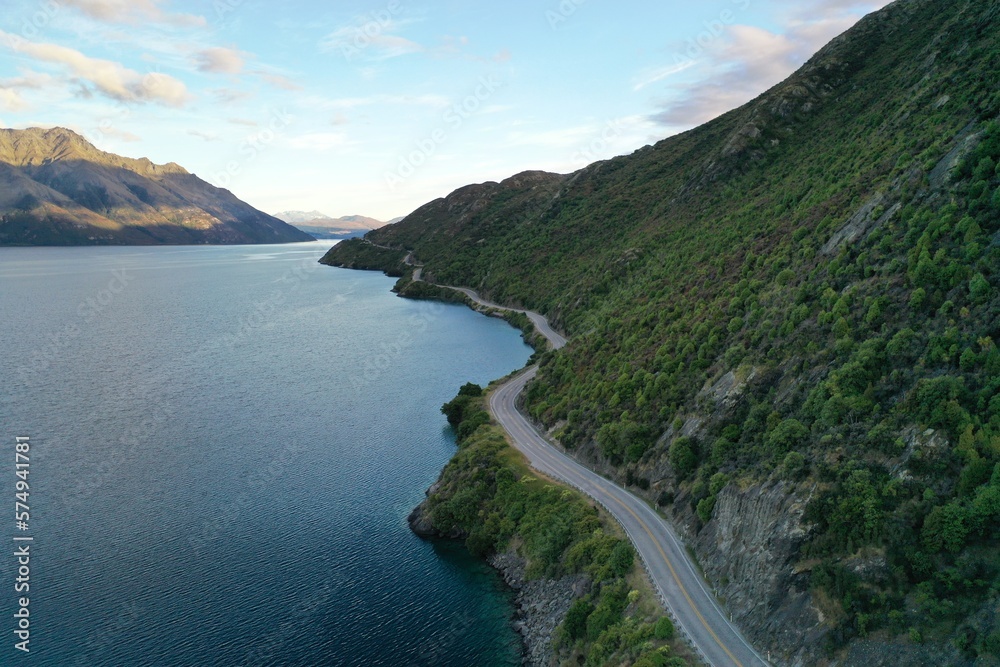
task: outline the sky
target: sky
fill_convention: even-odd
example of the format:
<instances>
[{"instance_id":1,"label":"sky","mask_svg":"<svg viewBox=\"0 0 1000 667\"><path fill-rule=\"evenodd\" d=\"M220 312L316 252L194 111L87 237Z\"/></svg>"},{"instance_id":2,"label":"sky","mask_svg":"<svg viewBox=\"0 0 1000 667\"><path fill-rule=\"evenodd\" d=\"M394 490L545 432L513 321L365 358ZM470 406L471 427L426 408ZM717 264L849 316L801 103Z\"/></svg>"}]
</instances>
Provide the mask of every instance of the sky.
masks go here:
<instances>
[{"instance_id":1,"label":"sky","mask_svg":"<svg viewBox=\"0 0 1000 667\"><path fill-rule=\"evenodd\" d=\"M243 0L5 0L0 23L0 128L69 127L105 151L161 163L174 162L265 211L314 210L336 217L358 213L388 221L467 184L503 179L531 168L567 174L595 161L624 154L696 126L750 100L787 77L822 46L887 0L506 0L336 0L332 2Z\"/></svg>"}]
</instances>

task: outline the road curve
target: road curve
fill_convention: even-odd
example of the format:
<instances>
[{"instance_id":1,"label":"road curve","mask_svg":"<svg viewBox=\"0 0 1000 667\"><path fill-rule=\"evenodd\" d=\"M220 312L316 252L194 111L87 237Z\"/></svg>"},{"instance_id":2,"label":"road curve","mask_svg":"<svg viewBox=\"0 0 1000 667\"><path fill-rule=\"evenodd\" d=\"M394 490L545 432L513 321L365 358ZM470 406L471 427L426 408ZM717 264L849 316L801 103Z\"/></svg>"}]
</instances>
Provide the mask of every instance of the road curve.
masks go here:
<instances>
[{"instance_id":1,"label":"road curve","mask_svg":"<svg viewBox=\"0 0 1000 667\"><path fill-rule=\"evenodd\" d=\"M613 515L624 528L641 558L662 600L677 624L706 662L714 667L759 667L769 665L730 622L711 594L687 554L681 541L667 522L642 500L576 461L545 440L516 406L516 400L527 384L537 375L538 367L532 366L495 389L489 398L489 410L498 423L506 430L515 446L525 455L532 467L544 474L566 482L594 499ZM556 350L566 345L567 339L552 329L545 317L537 313L504 307L485 301L473 289L452 287L482 306L525 313Z\"/></svg>"},{"instance_id":2,"label":"road curve","mask_svg":"<svg viewBox=\"0 0 1000 667\"><path fill-rule=\"evenodd\" d=\"M526 315L532 322L536 328L549 342L553 348L557 350L563 348L567 343L567 339L553 329L545 317L537 313L530 311L502 306L482 299L474 290L467 288L453 287L451 288L464 294L476 303L482 306L499 310L515 312Z\"/></svg>"}]
</instances>

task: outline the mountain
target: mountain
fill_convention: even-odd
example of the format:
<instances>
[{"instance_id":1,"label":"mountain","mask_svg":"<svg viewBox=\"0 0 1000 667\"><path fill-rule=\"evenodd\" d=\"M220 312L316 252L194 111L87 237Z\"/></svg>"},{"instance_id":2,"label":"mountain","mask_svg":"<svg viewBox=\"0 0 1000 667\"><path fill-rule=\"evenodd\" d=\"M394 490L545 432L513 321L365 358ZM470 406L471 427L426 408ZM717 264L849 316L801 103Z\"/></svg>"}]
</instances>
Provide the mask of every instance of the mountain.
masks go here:
<instances>
[{"instance_id":1,"label":"mountain","mask_svg":"<svg viewBox=\"0 0 1000 667\"><path fill-rule=\"evenodd\" d=\"M176 164L156 165L146 159L130 159L101 151L74 132L63 128L45 129L32 128L25 130L0 129L0 245L205 244L281 243L313 240L310 236L242 202L230 192L208 184Z\"/></svg>"},{"instance_id":2,"label":"mountain","mask_svg":"<svg viewBox=\"0 0 1000 667\"><path fill-rule=\"evenodd\" d=\"M274 214L274 216L290 224L318 222L325 221L333 221L333 218L318 211L287 211Z\"/></svg>"},{"instance_id":3,"label":"mountain","mask_svg":"<svg viewBox=\"0 0 1000 667\"><path fill-rule=\"evenodd\" d=\"M332 218L318 211L305 212L301 211L288 211L275 214L275 216L318 238L346 238L359 236L369 231L380 228L390 223L383 222L367 216L353 215L336 218Z\"/></svg>"},{"instance_id":4,"label":"mountain","mask_svg":"<svg viewBox=\"0 0 1000 667\"><path fill-rule=\"evenodd\" d=\"M1000 665L1000 255L1000 0L898 0L831 42L788 79L747 104L684 134L566 175L527 172L498 183L470 185L418 209L399 223L337 245L323 260L327 264L408 272L402 260L411 252L427 281L473 287L492 300L540 311L572 337L566 349L542 355L539 376L526 392L524 409L574 456L647 498L673 520L734 620L777 665ZM404 276L396 287L403 295L427 289Z\"/></svg>"}]
</instances>

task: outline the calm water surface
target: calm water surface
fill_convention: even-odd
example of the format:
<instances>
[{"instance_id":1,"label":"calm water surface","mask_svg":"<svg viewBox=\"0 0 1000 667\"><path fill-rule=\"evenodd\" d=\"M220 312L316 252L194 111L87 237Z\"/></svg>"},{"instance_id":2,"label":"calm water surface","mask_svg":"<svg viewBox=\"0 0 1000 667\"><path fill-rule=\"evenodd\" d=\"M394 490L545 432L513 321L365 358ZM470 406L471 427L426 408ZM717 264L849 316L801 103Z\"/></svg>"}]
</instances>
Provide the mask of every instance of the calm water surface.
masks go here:
<instances>
[{"instance_id":1,"label":"calm water surface","mask_svg":"<svg viewBox=\"0 0 1000 667\"><path fill-rule=\"evenodd\" d=\"M0 249L0 463L0 493L14 510L14 436L30 436L30 524L27 533L16 530L11 510L0 531L12 554L14 534L33 536L30 579L30 657L14 650L16 558L0 557L0 665L52 666L425 665L518 665L520 646L508 623L512 602L495 574L456 546L427 544L410 534L404 519L455 449L439 407L466 381L485 383L522 366L531 352L513 328L460 307L399 299L388 291L393 281L379 275L317 266L326 244L257 247Z\"/></svg>"}]
</instances>

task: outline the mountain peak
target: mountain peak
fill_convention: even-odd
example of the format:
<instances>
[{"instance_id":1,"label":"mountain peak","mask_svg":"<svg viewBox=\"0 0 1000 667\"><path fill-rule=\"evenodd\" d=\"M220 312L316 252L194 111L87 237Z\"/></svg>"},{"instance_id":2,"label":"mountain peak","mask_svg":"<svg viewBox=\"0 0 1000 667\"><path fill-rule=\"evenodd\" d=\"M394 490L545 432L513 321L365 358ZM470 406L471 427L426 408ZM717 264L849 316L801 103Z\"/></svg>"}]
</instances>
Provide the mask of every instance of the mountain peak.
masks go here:
<instances>
[{"instance_id":1,"label":"mountain peak","mask_svg":"<svg viewBox=\"0 0 1000 667\"><path fill-rule=\"evenodd\" d=\"M174 162L159 166L146 158L133 159L120 156L100 150L80 134L70 129L62 127L45 128L33 127L22 130L8 129L0 129L0 161L15 166L40 166L54 162L80 160L109 166L122 167L141 174L187 174L188 172Z\"/></svg>"},{"instance_id":2,"label":"mountain peak","mask_svg":"<svg viewBox=\"0 0 1000 667\"><path fill-rule=\"evenodd\" d=\"M0 245L160 244L165 243L266 243L310 240L307 235L235 198L230 192L216 188L194 176L175 163L158 165L146 158L132 159L101 151L75 131L60 127L46 129L37 127L24 130L0 129Z\"/></svg>"}]
</instances>

